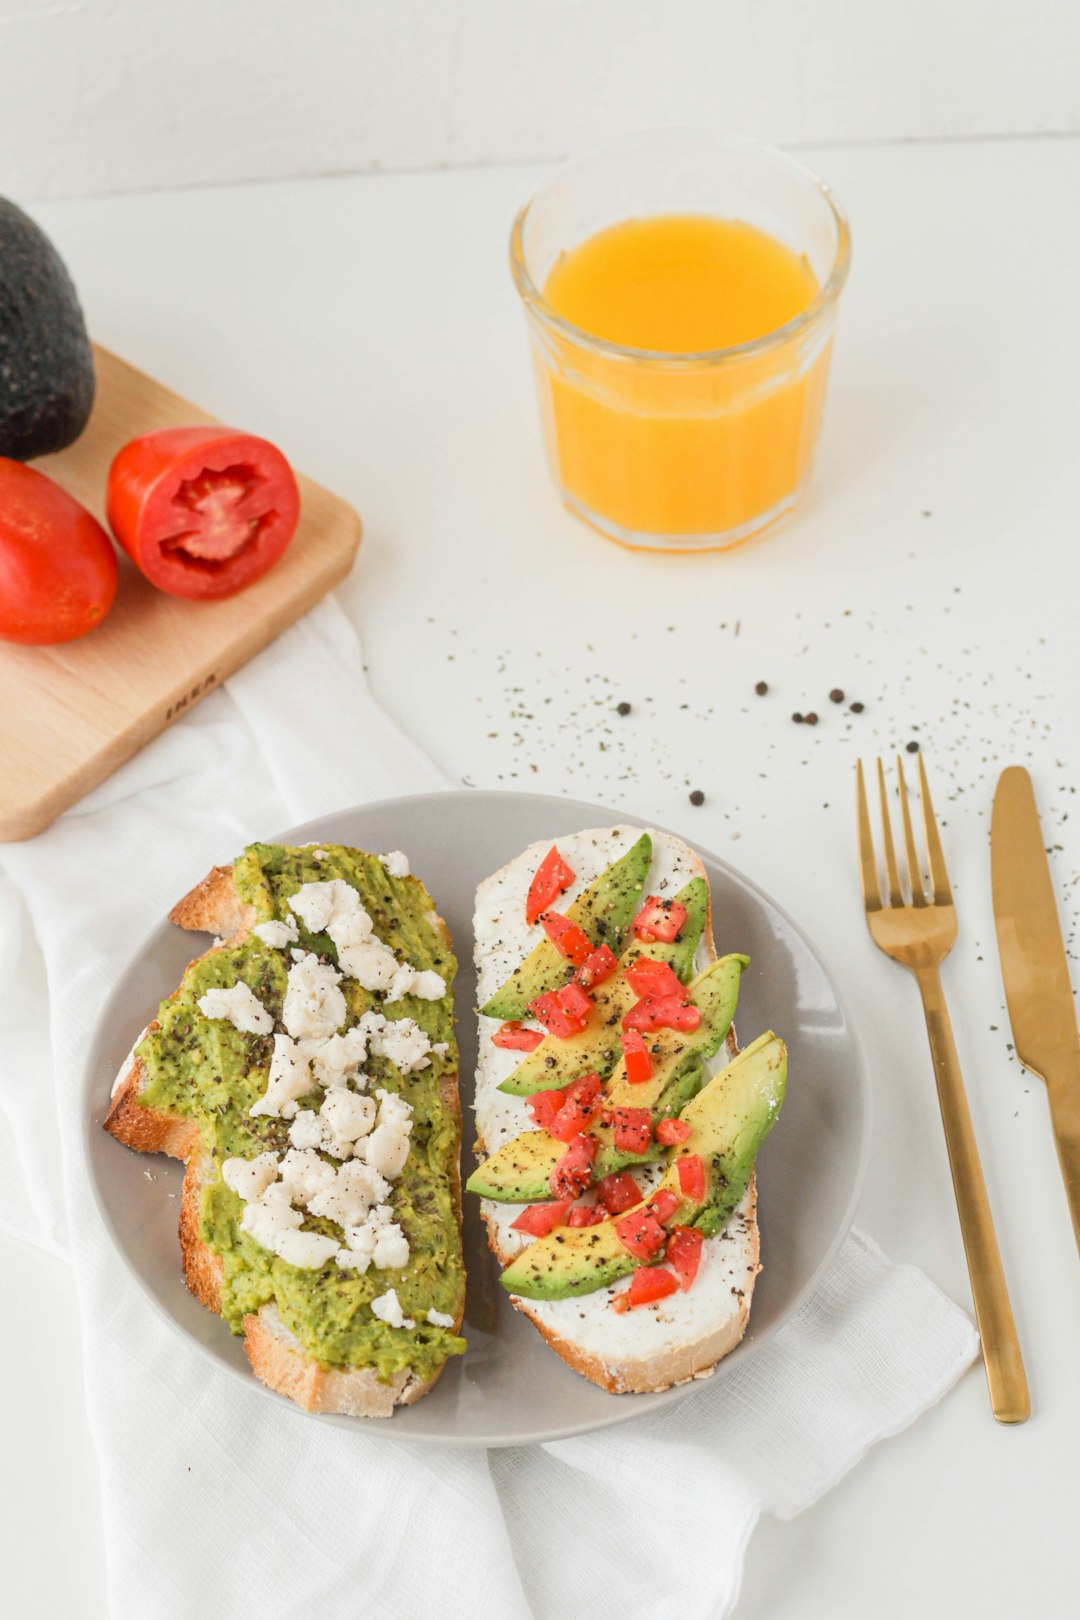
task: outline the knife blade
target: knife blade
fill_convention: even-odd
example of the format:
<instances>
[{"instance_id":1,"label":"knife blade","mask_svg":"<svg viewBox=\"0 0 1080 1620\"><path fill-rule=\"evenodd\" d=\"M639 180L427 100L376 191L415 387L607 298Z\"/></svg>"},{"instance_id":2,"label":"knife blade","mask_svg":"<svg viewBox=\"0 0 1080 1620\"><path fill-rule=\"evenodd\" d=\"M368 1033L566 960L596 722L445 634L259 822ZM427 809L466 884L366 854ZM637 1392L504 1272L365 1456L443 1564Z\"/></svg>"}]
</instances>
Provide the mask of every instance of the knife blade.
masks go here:
<instances>
[{"instance_id":1,"label":"knife blade","mask_svg":"<svg viewBox=\"0 0 1080 1620\"><path fill-rule=\"evenodd\" d=\"M994 797L991 826L991 868L993 907L1006 999L1017 1054L1024 1066L1044 1080L1047 1087L1051 1119L1077 1243L1080 1251L1080 1032L1047 855L1031 778L1025 768L1013 766L1002 772Z\"/></svg>"}]
</instances>

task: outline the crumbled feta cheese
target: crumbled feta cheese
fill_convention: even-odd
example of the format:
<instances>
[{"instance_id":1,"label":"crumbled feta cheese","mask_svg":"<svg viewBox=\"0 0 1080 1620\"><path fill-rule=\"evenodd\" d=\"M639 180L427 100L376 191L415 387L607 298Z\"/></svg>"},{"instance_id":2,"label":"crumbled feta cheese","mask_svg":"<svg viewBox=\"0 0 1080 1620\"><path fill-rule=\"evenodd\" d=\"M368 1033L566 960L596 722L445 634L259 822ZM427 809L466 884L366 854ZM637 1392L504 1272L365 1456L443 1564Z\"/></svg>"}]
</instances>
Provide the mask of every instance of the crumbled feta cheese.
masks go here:
<instances>
[{"instance_id":1,"label":"crumbled feta cheese","mask_svg":"<svg viewBox=\"0 0 1080 1620\"><path fill-rule=\"evenodd\" d=\"M286 1030L295 1039L314 1039L331 1036L339 1029L347 1014L345 998L340 988L340 973L330 964L321 962L313 953L306 953L289 971L282 1015Z\"/></svg>"},{"instance_id":2,"label":"crumbled feta cheese","mask_svg":"<svg viewBox=\"0 0 1080 1620\"><path fill-rule=\"evenodd\" d=\"M298 915L312 933L326 932L339 949L344 945L357 944L371 937L373 924L361 901L359 893L341 878L303 885L290 900L291 909Z\"/></svg>"},{"instance_id":3,"label":"crumbled feta cheese","mask_svg":"<svg viewBox=\"0 0 1080 1620\"><path fill-rule=\"evenodd\" d=\"M454 1327L455 1318L450 1314L439 1311L434 1308L430 1308L427 1313L427 1321L433 1325L449 1329Z\"/></svg>"},{"instance_id":4,"label":"crumbled feta cheese","mask_svg":"<svg viewBox=\"0 0 1080 1620\"><path fill-rule=\"evenodd\" d=\"M276 1178L278 1167L278 1155L268 1150L249 1160L238 1158L227 1158L222 1165L222 1177L226 1185L245 1202L257 1199Z\"/></svg>"},{"instance_id":5,"label":"crumbled feta cheese","mask_svg":"<svg viewBox=\"0 0 1080 1620\"><path fill-rule=\"evenodd\" d=\"M345 1240L347 1246L338 1262L342 1266L358 1270L361 1274L365 1273L371 1264L373 1259L377 1234L368 1221L362 1225L345 1227Z\"/></svg>"},{"instance_id":6,"label":"crumbled feta cheese","mask_svg":"<svg viewBox=\"0 0 1080 1620\"><path fill-rule=\"evenodd\" d=\"M372 1205L384 1201L390 1190L389 1183L378 1173L376 1168L356 1159L350 1159L336 1171L333 1182L322 1189L309 1202L308 1207L312 1214L334 1221L345 1227L361 1225Z\"/></svg>"},{"instance_id":7,"label":"crumbled feta cheese","mask_svg":"<svg viewBox=\"0 0 1080 1620\"><path fill-rule=\"evenodd\" d=\"M336 1171L312 1149L299 1149L291 1146L282 1159L279 1172L282 1185L286 1188L292 1201L310 1206L311 1200L321 1191L335 1182Z\"/></svg>"},{"instance_id":8,"label":"crumbled feta cheese","mask_svg":"<svg viewBox=\"0 0 1080 1620\"><path fill-rule=\"evenodd\" d=\"M442 976L432 970L418 970L407 964L401 964L396 970L385 999L389 1003L395 1002L410 994L426 1000L438 1000L446 993L446 984Z\"/></svg>"},{"instance_id":9,"label":"crumbled feta cheese","mask_svg":"<svg viewBox=\"0 0 1080 1620\"><path fill-rule=\"evenodd\" d=\"M407 1264L410 1252L409 1245L400 1225L392 1223L377 1228L373 1259L376 1269L401 1269Z\"/></svg>"},{"instance_id":10,"label":"crumbled feta cheese","mask_svg":"<svg viewBox=\"0 0 1080 1620\"><path fill-rule=\"evenodd\" d=\"M334 1035L324 1041L304 1043L305 1054L309 1056L316 1079L326 1088L345 1087L350 1081L362 1086L367 1080L360 1072L360 1067L367 1055L367 1032L360 1024L339 1035Z\"/></svg>"},{"instance_id":11,"label":"crumbled feta cheese","mask_svg":"<svg viewBox=\"0 0 1080 1620\"><path fill-rule=\"evenodd\" d=\"M254 925L252 932L266 944L272 948L281 949L299 940L299 933L294 919L289 915L285 921L271 920Z\"/></svg>"},{"instance_id":12,"label":"crumbled feta cheese","mask_svg":"<svg viewBox=\"0 0 1080 1620\"><path fill-rule=\"evenodd\" d=\"M309 1063L297 1046L287 1035L275 1034L273 1055L270 1067L267 1089L263 1096L252 1105L249 1112L252 1116L265 1115L272 1117L293 1118L297 1111L297 1100L311 1090L313 1082Z\"/></svg>"},{"instance_id":13,"label":"crumbled feta cheese","mask_svg":"<svg viewBox=\"0 0 1080 1620\"><path fill-rule=\"evenodd\" d=\"M272 1030L274 1021L270 1012L260 1003L246 983L239 982L229 988L211 987L196 1002L200 1010L208 1019L227 1021L240 1031L246 1033L267 1033Z\"/></svg>"},{"instance_id":14,"label":"crumbled feta cheese","mask_svg":"<svg viewBox=\"0 0 1080 1620\"><path fill-rule=\"evenodd\" d=\"M306 1109L297 1112L290 1126L288 1134L290 1143L296 1149L303 1150L320 1148L324 1145L325 1130L319 1116L314 1110Z\"/></svg>"},{"instance_id":15,"label":"crumbled feta cheese","mask_svg":"<svg viewBox=\"0 0 1080 1620\"><path fill-rule=\"evenodd\" d=\"M275 1253L286 1262L302 1269L317 1269L341 1249L336 1239L318 1233L299 1231L285 1231L279 1235L274 1245Z\"/></svg>"},{"instance_id":16,"label":"crumbled feta cheese","mask_svg":"<svg viewBox=\"0 0 1080 1620\"><path fill-rule=\"evenodd\" d=\"M365 1161L388 1180L395 1180L401 1173L409 1152L409 1138L412 1127L412 1108L405 1100L380 1088L376 1094L381 1100L377 1125L365 1141L363 1147Z\"/></svg>"},{"instance_id":17,"label":"crumbled feta cheese","mask_svg":"<svg viewBox=\"0 0 1080 1620\"><path fill-rule=\"evenodd\" d=\"M399 966L394 954L381 942L373 937L364 942L338 948L338 960L343 972L356 980L363 988L373 992L389 990Z\"/></svg>"},{"instance_id":18,"label":"crumbled feta cheese","mask_svg":"<svg viewBox=\"0 0 1080 1620\"><path fill-rule=\"evenodd\" d=\"M246 1203L241 1221L241 1229L252 1237L260 1246L275 1252L278 1238L286 1231L301 1228L303 1215L285 1200L277 1197L268 1199L265 1194L260 1199Z\"/></svg>"},{"instance_id":19,"label":"crumbled feta cheese","mask_svg":"<svg viewBox=\"0 0 1080 1620\"><path fill-rule=\"evenodd\" d=\"M401 850L381 854L379 859L390 876L398 878L403 878L410 875L410 864L408 858Z\"/></svg>"},{"instance_id":20,"label":"crumbled feta cheese","mask_svg":"<svg viewBox=\"0 0 1080 1620\"><path fill-rule=\"evenodd\" d=\"M359 1020L367 1035L369 1050L393 1063L403 1075L427 1066L430 1060L429 1055L434 1049L426 1033L414 1020L407 1018L389 1020L379 1013L370 1011Z\"/></svg>"},{"instance_id":21,"label":"crumbled feta cheese","mask_svg":"<svg viewBox=\"0 0 1080 1620\"><path fill-rule=\"evenodd\" d=\"M371 1308L374 1315L388 1325L397 1328L412 1328L416 1325L413 1320L405 1317L395 1289L391 1288L384 1294L371 1301Z\"/></svg>"},{"instance_id":22,"label":"crumbled feta cheese","mask_svg":"<svg viewBox=\"0 0 1080 1620\"><path fill-rule=\"evenodd\" d=\"M372 1130L376 1116L376 1103L370 1098L342 1089L333 1091L326 1097L320 1110L320 1116L334 1136L351 1144Z\"/></svg>"}]
</instances>

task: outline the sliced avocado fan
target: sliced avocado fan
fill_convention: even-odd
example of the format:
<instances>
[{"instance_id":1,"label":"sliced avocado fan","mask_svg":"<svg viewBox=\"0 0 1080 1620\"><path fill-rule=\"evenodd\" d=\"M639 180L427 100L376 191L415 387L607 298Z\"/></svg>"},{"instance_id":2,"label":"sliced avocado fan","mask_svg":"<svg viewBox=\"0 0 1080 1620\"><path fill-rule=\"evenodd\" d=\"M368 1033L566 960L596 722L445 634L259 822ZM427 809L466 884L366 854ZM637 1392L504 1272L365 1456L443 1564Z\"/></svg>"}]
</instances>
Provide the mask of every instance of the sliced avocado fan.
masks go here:
<instances>
[{"instance_id":1,"label":"sliced avocado fan","mask_svg":"<svg viewBox=\"0 0 1080 1620\"><path fill-rule=\"evenodd\" d=\"M782 1040L768 1031L719 1072L679 1115L691 1128L691 1135L672 1152L670 1165L651 1198L662 1188L678 1195L679 1203L668 1219L671 1224L693 1225L707 1237L723 1230L746 1191L758 1151L780 1112L786 1085L786 1049ZM575 1228L561 1226L531 1244L503 1272L499 1281L509 1293L526 1298L555 1300L584 1295L614 1282L643 1264L621 1244L613 1217L591 1227ZM692 1202L682 1194L677 1160L688 1155L699 1155L705 1168L705 1191L701 1202Z\"/></svg>"},{"instance_id":2,"label":"sliced avocado fan","mask_svg":"<svg viewBox=\"0 0 1080 1620\"><path fill-rule=\"evenodd\" d=\"M633 942L620 957L620 970L593 991L596 1008L583 1032L560 1040L549 1035L497 1088L510 1095L529 1096L540 1090L557 1089L592 1071L605 1080L620 1059L619 1031L622 1017L637 998L625 976L625 968L638 958L668 962L683 984L690 980L697 948L704 930L709 906L708 886L704 878L695 877L682 888L674 899L686 909L687 917L674 942Z\"/></svg>"},{"instance_id":3,"label":"sliced avocado fan","mask_svg":"<svg viewBox=\"0 0 1080 1620\"><path fill-rule=\"evenodd\" d=\"M654 1123L677 1112L702 1083L703 1065L722 1045L736 1011L740 978L750 959L733 953L712 964L688 987L687 1000L703 1014L698 1028L691 1032L661 1029L647 1037L654 1072L648 1081L634 1085L628 1081L621 1055L604 1096L604 1109L627 1107L651 1109ZM544 1131L525 1131L506 1143L473 1172L466 1189L483 1197L509 1202L532 1202L552 1197L548 1178L567 1146ZM644 1156L616 1150L611 1127L596 1119L587 1129L599 1139L594 1171L599 1176L628 1165L652 1162L663 1150L654 1146Z\"/></svg>"},{"instance_id":4,"label":"sliced avocado fan","mask_svg":"<svg viewBox=\"0 0 1080 1620\"><path fill-rule=\"evenodd\" d=\"M644 833L629 850L588 885L565 913L570 921L581 927L595 948L605 942L617 956L621 953L629 925L638 908L651 863L652 845L649 835ZM527 1015L529 1003L539 995L561 988L575 972L572 964L558 952L546 935L503 985L480 1009L483 1015L502 1020L518 1020Z\"/></svg>"}]
</instances>

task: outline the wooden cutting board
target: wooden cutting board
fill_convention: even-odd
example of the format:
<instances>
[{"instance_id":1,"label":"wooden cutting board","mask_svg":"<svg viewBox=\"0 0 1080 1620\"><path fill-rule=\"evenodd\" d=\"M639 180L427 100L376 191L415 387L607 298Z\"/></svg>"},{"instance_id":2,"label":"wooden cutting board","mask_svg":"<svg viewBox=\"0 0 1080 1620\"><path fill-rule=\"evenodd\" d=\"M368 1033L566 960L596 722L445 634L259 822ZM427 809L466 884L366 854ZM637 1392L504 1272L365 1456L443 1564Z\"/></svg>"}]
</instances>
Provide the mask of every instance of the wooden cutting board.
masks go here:
<instances>
[{"instance_id":1,"label":"wooden cutting board","mask_svg":"<svg viewBox=\"0 0 1080 1620\"><path fill-rule=\"evenodd\" d=\"M282 631L345 577L352 565L361 537L361 521L352 507L300 473L301 513L296 535L281 561L254 585L230 600L191 603L159 592L121 555L117 601L104 623L82 639L55 647L0 646L0 842L33 837ZM91 420L81 437L66 450L36 463L104 522L105 479L113 456L129 439L156 428L209 422L216 419L101 347L96 347L97 393Z\"/></svg>"}]
</instances>

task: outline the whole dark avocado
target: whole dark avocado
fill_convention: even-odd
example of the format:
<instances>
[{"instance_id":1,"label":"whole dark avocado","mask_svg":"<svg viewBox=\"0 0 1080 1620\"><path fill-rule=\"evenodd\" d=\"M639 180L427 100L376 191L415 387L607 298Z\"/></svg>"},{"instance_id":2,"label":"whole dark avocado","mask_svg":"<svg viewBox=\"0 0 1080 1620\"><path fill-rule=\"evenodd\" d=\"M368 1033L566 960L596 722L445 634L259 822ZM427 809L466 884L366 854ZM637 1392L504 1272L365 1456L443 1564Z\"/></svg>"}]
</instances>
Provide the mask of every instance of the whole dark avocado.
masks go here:
<instances>
[{"instance_id":1,"label":"whole dark avocado","mask_svg":"<svg viewBox=\"0 0 1080 1620\"><path fill-rule=\"evenodd\" d=\"M22 461L63 449L77 438L89 419L95 388L92 349L74 285L61 258L44 232L13 203L0 197L0 455Z\"/></svg>"}]
</instances>

